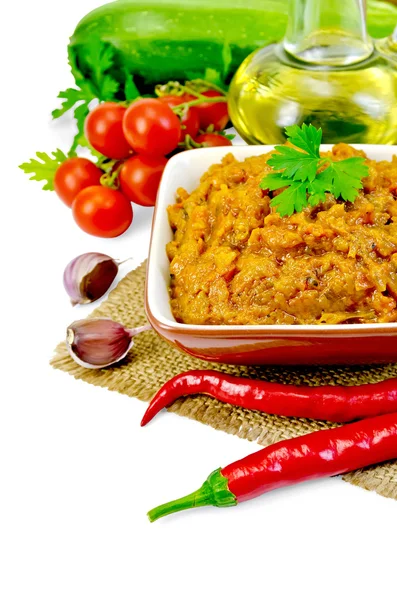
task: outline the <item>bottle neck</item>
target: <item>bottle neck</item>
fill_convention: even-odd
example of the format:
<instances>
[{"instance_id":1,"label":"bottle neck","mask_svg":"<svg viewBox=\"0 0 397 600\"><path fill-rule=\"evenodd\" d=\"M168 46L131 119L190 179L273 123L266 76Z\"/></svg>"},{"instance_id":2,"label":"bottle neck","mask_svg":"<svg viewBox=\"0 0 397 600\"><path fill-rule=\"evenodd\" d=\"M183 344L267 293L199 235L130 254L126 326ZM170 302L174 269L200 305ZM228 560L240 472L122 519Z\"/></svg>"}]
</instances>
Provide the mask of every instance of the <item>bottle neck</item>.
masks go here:
<instances>
[{"instance_id":1,"label":"bottle neck","mask_svg":"<svg viewBox=\"0 0 397 600\"><path fill-rule=\"evenodd\" d=\"M366 23L366 0L290 0L289 13L289 20L286 35L283 42L285 50L296 59L314 65L343 66L351 65L363 61L373 53L373 43L367 32Z\"/></svg>"}]
</instances>

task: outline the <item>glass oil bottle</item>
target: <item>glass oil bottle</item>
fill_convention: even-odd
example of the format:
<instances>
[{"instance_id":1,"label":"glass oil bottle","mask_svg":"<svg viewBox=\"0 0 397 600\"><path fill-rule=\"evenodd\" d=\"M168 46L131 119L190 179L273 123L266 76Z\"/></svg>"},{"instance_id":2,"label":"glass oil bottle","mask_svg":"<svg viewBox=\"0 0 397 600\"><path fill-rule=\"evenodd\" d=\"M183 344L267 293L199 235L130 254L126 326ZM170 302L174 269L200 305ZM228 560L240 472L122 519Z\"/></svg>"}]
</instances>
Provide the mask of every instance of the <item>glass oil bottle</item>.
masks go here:
<instances>
[{"instance_id":1,"label":"glass oil bottle","mask_svg":"<svg viewBox=\"0 0 397 600\"><path fill-rule=\"evenodd\" d=\"M365 0L290 0L289 21L284 41L260 49L249 56L241 65L233 78L230 89L229 110L234 126L248 144L268 144L285 143L284 128L288 125L307 123L323 129L323 143L335 143L341 141L352 143L397 144L397 32L387 40L380 40L376 43L369 37L366 27Z\"/></svg>"}]
</instances>

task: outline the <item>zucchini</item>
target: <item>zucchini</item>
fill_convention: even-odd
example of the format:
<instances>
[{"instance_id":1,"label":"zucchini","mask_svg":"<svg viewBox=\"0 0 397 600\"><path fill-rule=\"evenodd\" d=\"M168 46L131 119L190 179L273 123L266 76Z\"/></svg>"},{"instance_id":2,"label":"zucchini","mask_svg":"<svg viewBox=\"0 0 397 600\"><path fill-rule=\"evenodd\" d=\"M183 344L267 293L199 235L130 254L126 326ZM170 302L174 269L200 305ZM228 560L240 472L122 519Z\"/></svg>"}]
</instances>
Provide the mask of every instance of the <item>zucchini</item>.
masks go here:
<instances>
[{"instance_id":1,"label":"zucchini","mask_svg":"<svg viewBox=\"0 0 397 600\"><path fill-rule=\"evenodd\" d=\"M69 57L76 80L92 76L92 59L87 47L96 39L112 47L114 62L109 71L119 83L124 83L127 72L133 75L139 88L171 80L181 80L204 73L207 68L216 70L227 83L245 57L257 48L279 39L284 35L288 14L288 0L118 0L96 9L81 20L71 38L69 46ZM368 0L368 21L370 33L378 38L389 35L397 21L397 8L378 0Z\"/></svg>"}]
</instances>

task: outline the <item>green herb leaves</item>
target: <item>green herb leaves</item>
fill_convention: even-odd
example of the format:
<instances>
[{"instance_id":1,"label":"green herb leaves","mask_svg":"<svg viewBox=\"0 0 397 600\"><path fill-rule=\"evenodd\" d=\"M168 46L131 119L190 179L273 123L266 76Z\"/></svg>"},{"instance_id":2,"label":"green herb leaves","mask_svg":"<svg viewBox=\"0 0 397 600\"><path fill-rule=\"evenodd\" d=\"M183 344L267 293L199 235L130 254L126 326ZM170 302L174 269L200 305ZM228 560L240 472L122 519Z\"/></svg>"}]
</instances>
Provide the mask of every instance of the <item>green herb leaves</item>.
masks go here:
<instances>
[{"instance_id":1,"label":"green herb leaves","mask_svg":"<svg viewBox=\"0 0 397 600\"><path fill-rule=\"evenodd\" d=\"M84 57L84 66L86 73L85 78L80 74L76 76L76 88L69 88L59 93L58 97L62 100L61 107L56 109L52 113L53 118L57 119L71 109L76 120L77 131L68 155L74 157L78 146L89 146L84 135L84 122L89 110L90 104L93 100L106 101L119 101L123 99L130 101L134 100L140 95L131 75L126 71L124 89L120 89L120 83L112 76L112 70L115 66L116 61L114 48L98 39L93 39L86 46ZM78 69L74 68L72 55L69 55L71 66L74 73L79 73Z\"/></svg>"},{"instance_id":2,"label":"green herb leaves","mask_svg":"<svg viewBox=\"0 0 397 600\"><path fill-rule=\"evenodd\" d=\"M276 153L269 159L267 164L279 172L267 174L261 182L260 187L272 191L286 188L272 199L271 204L281 216L289 216L296 212L300 212L308 206L314 206L325 200L327 192L331 193L337 198L353 202L358 195L358 191L362 186L362 178L368 175L368 168L365 164L365 159L361 157L353 157L340 161L335 162L328 158L320 158L320 147L322 136L322 130L310 125L303 124L301 128L296 125L285 128L288 139L295 147L285 146L275 146Z\"/></svg>"},{"instance_id":3,"label":"green herb leaves","mask_svg":"<svg viewBox=\"0 0 397 600\"><path fill-rule=\"evenodd\" d=\"M286 146L280 146L275 148L278 150L278 154L274 154L271 159L269 159L268 164L277 170L283 169L283 177L301 181L313 181L316 176L318 163L319 162L320 156L310 154L298 151L294 148Z\"/></svg>"},{"instance_id":4,"label":"green herb leaves","mask_svg":"<svg viewBox=\"0 0 397 600\"><path fill-rule=\"evenodd\" d=\"M319 150L322 139L322 132L321 128L317 129L312 125L307 125L304 123L301 128L297 125L287 126L285 130L290 143L306 152L310 155L319 157Z\"/></svg>"},{"instance_id":5,"label":"green herb leaves","mask_svg":"<svg viewBox=\"0 0 397 600\"><path fill-rule=\"evenodd\" d=\"M352 157L341 161L332 162L329 166L323 173L323 178L327 180L332 188L331 190L335 197L340 197L347 201L353 202L358 195L358 191L362 186L362 178L368 175L368 168L364 163L364 159L360 157Z\"/></svg>"},{"instance_id":6,"label":"green herb leaves","mask_svg":"<svg viewBox=\"0 0 397 600\"><path fill-rule=\"evenodd\" d=\"M55 173L60 164L68 158L61 150L58 149L51 153L52 157L48 154L44 152L37 152L36 155L39 160L35 159L32 159L28 162L24 163L19 166L26 174L32 174L31 180L42 181L46 182L43 187L43 190L54 190L53 182Z\"/></svg>"},{"instance_id":7,"label":"green herb leaves","mask_svg":"<svg viewBox=\"0 0 397 600\"><path fill-rule=\"evenodd\" d=\"M271 203L282 216L291 215L295 212L301 212L307 205L307 184L304 182L296 182L292 181L288 188L283 192L274 198Z\"/></svg>"}]
</instances>

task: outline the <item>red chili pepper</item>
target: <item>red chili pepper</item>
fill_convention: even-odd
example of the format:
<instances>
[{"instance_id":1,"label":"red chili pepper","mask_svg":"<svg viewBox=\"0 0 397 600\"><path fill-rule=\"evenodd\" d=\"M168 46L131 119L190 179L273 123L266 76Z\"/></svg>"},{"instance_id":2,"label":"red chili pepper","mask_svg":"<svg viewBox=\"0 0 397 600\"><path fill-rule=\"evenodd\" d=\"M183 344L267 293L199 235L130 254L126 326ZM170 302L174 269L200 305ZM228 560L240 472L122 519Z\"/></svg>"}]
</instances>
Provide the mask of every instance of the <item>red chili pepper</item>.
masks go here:
<instances>
[{"instance_id":1,"label":"red chili pepper","mask_svg":"<svg viewBox=\"0 0 397 600\"><path fill-rule=\"evenodd\" d=\"M397 413L379 416L329 430L323 430L274 444L212 473L199 490L181 499L162 505L150 511L148 515L151 521L175 512L199 506L212 505L219 507L230 506L255 497L274 489L316 478L336 475L377 463L397 458Z\"/></svg>"},{"instance_id":2,"label":"red chili pepper","mask_svg":"<svg viewBox=\"0 0 397 600\"><path fill-rule=\"evenodd\" d=\"M192 394L206 394L224 402L240 407L272 414L309 418L343 423L397 411L397 380L392 379L373 384L366 384L359 386L320 386L316 387L288 385L235 377L215 371L207 370L196 370L179 374L163 385L153 398L143 417L141 425L147 424L160 410L173 403L177 398Z\"/></svg>"}]
</instances>

